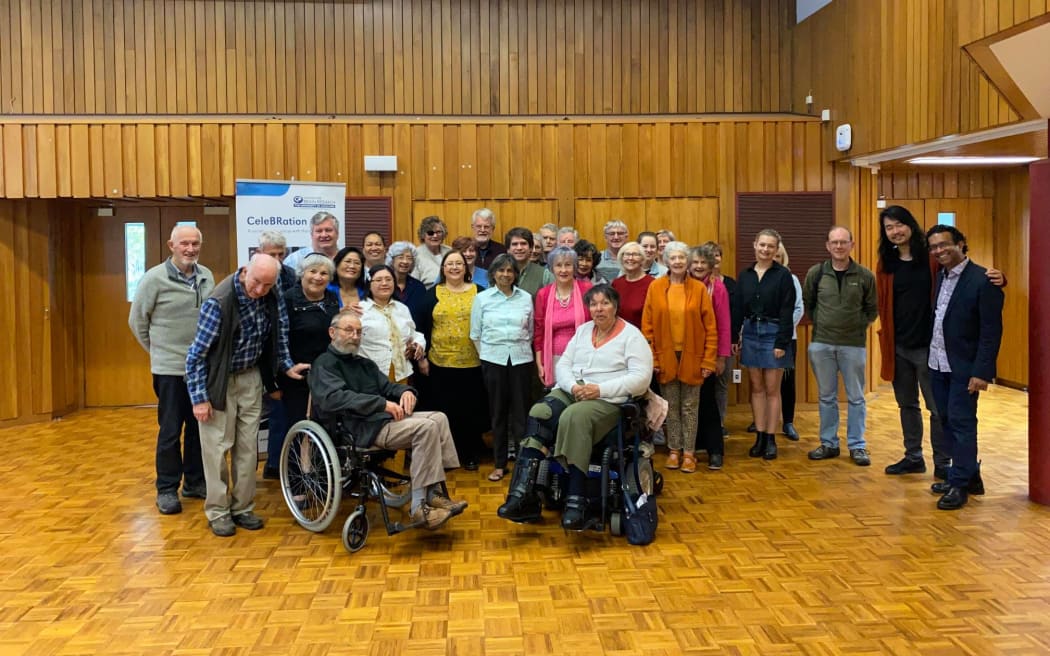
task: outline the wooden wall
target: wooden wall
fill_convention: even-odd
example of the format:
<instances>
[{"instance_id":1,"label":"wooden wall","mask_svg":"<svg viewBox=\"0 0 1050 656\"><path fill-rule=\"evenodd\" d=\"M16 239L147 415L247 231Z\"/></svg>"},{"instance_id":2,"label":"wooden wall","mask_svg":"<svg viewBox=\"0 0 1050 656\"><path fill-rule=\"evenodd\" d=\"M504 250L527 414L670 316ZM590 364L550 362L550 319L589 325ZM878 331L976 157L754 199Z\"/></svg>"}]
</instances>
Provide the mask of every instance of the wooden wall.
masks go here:
<instances>
[{"instance_id":1,"label":"wooden wall","mask_svg":"<svg viewBox=\"0 0 1050 656\"><path fill-rule=\"evenodd\" d=\"M791 108L805 113L804 97L811 92L814 98L813 113L830 107L833 124L852 123L854 144L849 157L1016 121L1018 117L961 48L965 44L1050 10L1047 0L897 0L893 1L837 0L796 26L793 31L793 68ZM828 157L842 157L829 148Z\"/></svg>"},{"instance_id":2,"label":"wooden wall","mask_svg":"<svg viewBox=\"0 0 1050 656\"><path fill-rule=\"evenodd\" d=\"M995 194L993 200L995 219L994 245L995 259L1007 273L1009 280L1006 290L1003 316L1004 326L1003 346L997 363L999 378L1016 385L1027 387L1029 383L1029 362L1027 345L1029 338L1029 262L1030 200L1029 177L1027 168L998 171L995 175Z\"/></svg>"},{"instance_id":3,"label":"wooden wall","mask_svg":"<svg viewBox=\"0 0 1050 656\"><path fill-rule=\"evenodd\" d=\"M236 178L346 181L349 196L393 196L395 238L415 240L417 220L437 210L446 220L452 234L469 234L469 209L497 202L508 216L529 217L524 223L533 228L547 221L576 226L595 237L611 215L618 215L636 230L666 223L689 232L696 212L717 232L702 237L733 241L736 191L824 191L832 189L831 168L822 161L822 127L810 118L751 119L655 120L642 122L553 121L513 122L258 122L254 123L138 122L8 123L0 134L0 197L231 197ZM400 171L381 174L363 172L363 154L396 154ZM697 199L717 199L717 208Z\"/></svg>"},{"instance_id":4,"label":"wooden wall","mask_svg":"<svg viewBox=\"0 0 1050 656\"><path fill-rule=\"evenodd\" d=\"M287 114L518 115L627 114L786 111L791 77L789 30L795 13L792 0L570 0L359 0L241 0L0 0L0 106L6 114Z\"/></svg>"}]
</instances>

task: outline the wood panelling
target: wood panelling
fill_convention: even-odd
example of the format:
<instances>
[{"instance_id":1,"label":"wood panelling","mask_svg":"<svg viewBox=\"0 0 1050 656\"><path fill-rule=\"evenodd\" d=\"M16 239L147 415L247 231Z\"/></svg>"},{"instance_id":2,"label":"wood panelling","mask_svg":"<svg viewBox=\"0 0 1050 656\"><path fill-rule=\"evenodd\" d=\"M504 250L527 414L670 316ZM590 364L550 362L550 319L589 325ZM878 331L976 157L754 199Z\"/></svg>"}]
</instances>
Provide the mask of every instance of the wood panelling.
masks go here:
<instances>
[{"instance_id":1,"label":"wood panelling","mask_svg":"<svg viewBox=\"0 0 1050 656\"><path fill-rule=\"evenodd\" d=\"M894 2L871 2L867 0L837 0L793 28L793 74L792 109L807 112L803 99L811 92L814 99L813 112L831 108L832 124L851 123L853 127L853 147L849 157L958 133L1018 121L1018 117L961 47L968 42L1047 11L1047 0L1017 2L994 0L901 0ZM843 156L828 148L830 157Z\"/></svg>"},{"instance_id":2,"label":"wood panelling","mask_svg":"<svg viewBox=\"0 0 1050 656\"><path fill-rule=\"evenodd\" d=\"M549 220L566 226L586 220L585 234L599 235L606 218L595 213L619 213L611 199L646 201L645 209L634 213L648 228L662 220L687 234L733 243L736 191L831 191L831 168L821 160L822 127L812 119L756 119L751 120L665 119L642 122L602 122L456 123L314 122L224 123L24 123L2 131L3 172L34 170L34 177L9 175L3 192L10 197L57 196L61 191L73 197L208 196L234 195L234 179L315 179L321 172L323 179L346 182L348 196L391 196L394 200L394 238L415 240L418 220L442 207L452 234L468 234L470 212L479 207L522 202L520 222L535 229ZM365 173L361 158L365 154L396 154L400 167L396 173ZM700 203L698 199L717 199L717 212ZM733 262L733 246L727 247L726 261ZM496 212L501 226L512 224ZM716 232L701 235L707 224ZM606 203L581 204L584 199Z\"/></svg>"},{"instance_id":3,"label":"wood panelling","mask_svg":"<svg viewBox=\"0 0 1050 656\"><path fill-rule=\"evenodd\" d=\"M998 377L1013 384L1027 386L1029 381L1029 361L1027 347L1029 336L1029 265L1030 200L1029 177L1027 168L1000 171L995 174L994 219L994 247L995 259L1006 272L1008 277L1003 314L1004 332L1003 346L998 359Z\"/></svg>"},{"instance_id":4,"label":"wood panelling","mask_svg":"<svg viewBox=\"0 0 1050 656\"><path fill-rule=\"evenodd\" d=\"M484 0L240 1L136 0L0 0L0 112L24 114L319 114L506 115L631 114L784 111L790 106L790 33L795 9L792 0L638 0L630 3L606 0Z\"/></svg>"},{"instance_id":5,"label":"wood panelling","mask_svg":"<svg viewBox=\"0 0 1050 656\"><path fill-rule=\"evenodd\" d=\"M50 329L52 361L52 412L57 417L83 407L84 385L83 305L81 278L82 267L81 250L82 239L80 215L87 210L75 201L52 201L58 220L51 224L50 236L51 296Z\"/></svg>"},{"instance_id":6,"label":"wood panelling","mask_svg":"<svg viewBox=\"0 0 1050 656\"><path fill-rule=\"evenodd\" d=\"M0 331L5 336L0 341L0 375L6 383L0 391L0 423L29 418L49 417L52 409L52 370L51 347L52 323L49 233L57 218L52 202L36 200L12 201L0 199ZM59 302L75 302L76 298L55 300Z\"/></svg>"}]
</instances>

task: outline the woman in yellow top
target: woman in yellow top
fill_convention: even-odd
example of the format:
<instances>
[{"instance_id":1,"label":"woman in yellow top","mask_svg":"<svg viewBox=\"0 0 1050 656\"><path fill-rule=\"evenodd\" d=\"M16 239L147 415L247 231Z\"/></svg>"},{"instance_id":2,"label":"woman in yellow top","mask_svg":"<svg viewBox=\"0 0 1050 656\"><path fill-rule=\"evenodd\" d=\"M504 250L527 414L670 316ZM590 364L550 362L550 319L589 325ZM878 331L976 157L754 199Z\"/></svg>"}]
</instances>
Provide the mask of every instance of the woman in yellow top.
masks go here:
<instances>
[{"instance_id":1,"label":"woman in yellow top","mask_svg":"<svg viewBox=\"0 0 1050 656\"><path fill-rule=\"evenodd\" d=\"M478 459L484 448L481 436L490 426L482 376L481 362L474 343L470 338L471 313L475 297L482 290L472 282L464 256L459 251L449 251L443 255L435 286L429 289L421 309L420 329L425 339L429 372L425 395L419 399L424 409L442 411L447 415L460 461L469 472L478 470Z\"/></svg>"},{"instance_id":2,"label":"woman in yellow top","mask_svg":"<svg viewBox=\"0 0 1050 656\"><path fill-rule=\"evenodd\" d=\"M689 246L682 242L670 242L665 246L663 260L669 270L667 275L653 281L648 290L642 316L642 331L653 352L654 372L660 384L661 394L668 401L667 436L670 453L666 463L667 469L679 469L686 474L696 472L695 443L700 388L706 378L713 374L717 365L717 325L712 302L705 285L687 275Z\"/></svg>"}]
</instances>

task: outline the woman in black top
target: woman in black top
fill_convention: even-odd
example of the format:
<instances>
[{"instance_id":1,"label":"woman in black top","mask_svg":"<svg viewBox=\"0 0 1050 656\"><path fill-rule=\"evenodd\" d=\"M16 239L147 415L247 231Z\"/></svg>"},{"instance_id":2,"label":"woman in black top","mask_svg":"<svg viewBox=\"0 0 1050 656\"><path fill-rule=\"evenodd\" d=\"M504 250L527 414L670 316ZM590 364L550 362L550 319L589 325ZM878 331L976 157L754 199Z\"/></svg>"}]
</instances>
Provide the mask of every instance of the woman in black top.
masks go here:
<instances>
[{"instance_id":1,"label":"woman in black top","mask_svg":"<svg viewBox=\"0 0 1050 656\"><path fill-rule=\"evenodd\" d=\"M334 263L323 254L315 253L302 259L299 264L300 283L287 291L284 296L289 325L288 336L289 351L295 362L311 363L326 350L330 340L328 330L331 320L339 311L339 299L337 293L327 288L334 274ZM305 418L309 391L306 380L294 380L280 373L278 380L282 403L287 415L287 428ZM263 474L275 479L285 435L270 433L268 441L267 458Z\"/></svg>"},{"instance_id":2,"label":"woman in black top","mask_svg":"<svg viewBox=\"0 0 1050 656\"><path fill-rule=\"evenodd\" d=\"M725 428L725 423L728 401L728 392L732 371L736 366L736 354L726 360L726 365L716 381L715 394L723 436L728 434ZM707 241L701 247L704 251L713 255L716 263L712 278L723 282L729 297L731 311L737 306L736 293L737 283L735 279L722 273L721 266L723 255L721 246L713 241ZM731 340L734 344L738 343L738 334L734 333Z\"/></svg>"},{"instance_id":3,"label":"woman in black top","mask_svg":"<svg viewBox=\"0 0 1050 656\"><path fill-rule=\"evenodd\" d=\"M780 384L784 369L794 360L791 351L793 316L796 294L790 271L776 262L775 258L781 239L776 230L764 229L757 234L754 244L756 262L740 274L736 291L737 302L733 308L733 335L740 335L739 346L734 346L734 351L739 351L742 366L748 367L751 390L751 402L757 433L756 441L749 452L749 456L771 460L776 458L775 425L781 414Z\"/></svg>"}]
</instances>

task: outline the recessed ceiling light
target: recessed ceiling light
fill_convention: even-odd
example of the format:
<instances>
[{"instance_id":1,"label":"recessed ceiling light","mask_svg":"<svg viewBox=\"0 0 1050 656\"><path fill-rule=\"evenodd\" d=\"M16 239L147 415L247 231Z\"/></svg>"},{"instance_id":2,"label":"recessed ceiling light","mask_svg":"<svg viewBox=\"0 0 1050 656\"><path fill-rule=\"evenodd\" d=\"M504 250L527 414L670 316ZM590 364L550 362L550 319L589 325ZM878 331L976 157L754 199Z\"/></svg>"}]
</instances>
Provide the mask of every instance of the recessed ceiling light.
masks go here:
<instances>
[{"instance_id":1,"label":"recessed ceiling light","mask_svg":"<svg viewBox=\"0 0 1050 656\"><path fill-rule=\"evenodd\" d=\"M1039 160L1039 157L1019 156L956 156L940 157L930 156L928 157L917 157L906 161L910 164L923 165L955 166L976 165L1023 165Z\"/></svg>"}]
</instances>

